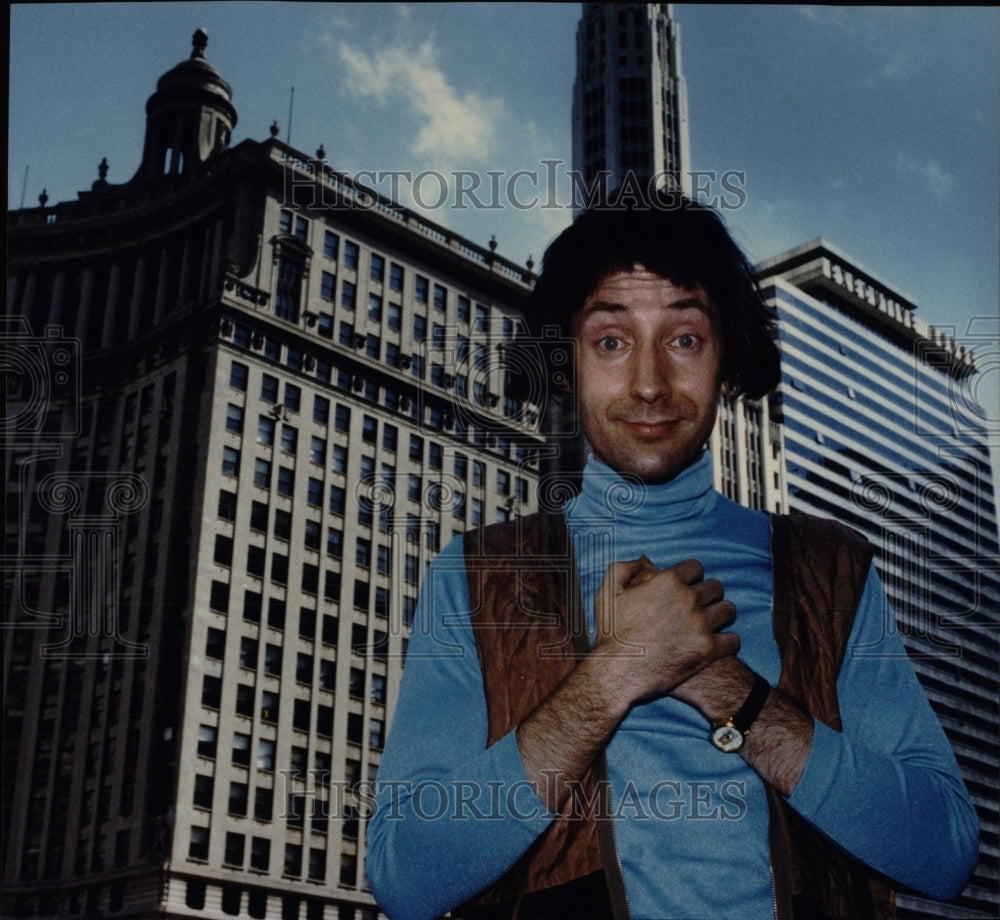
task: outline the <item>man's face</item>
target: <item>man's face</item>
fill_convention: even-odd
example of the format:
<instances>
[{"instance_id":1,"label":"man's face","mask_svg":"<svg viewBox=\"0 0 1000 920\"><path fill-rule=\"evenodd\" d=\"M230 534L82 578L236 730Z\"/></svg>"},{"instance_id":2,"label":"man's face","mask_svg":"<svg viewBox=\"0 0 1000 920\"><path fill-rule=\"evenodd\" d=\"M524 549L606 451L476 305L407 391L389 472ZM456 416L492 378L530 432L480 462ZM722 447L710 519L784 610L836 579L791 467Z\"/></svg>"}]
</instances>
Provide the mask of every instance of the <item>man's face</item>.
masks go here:
<instances>
[{"instance_id":1,"label":"man's face","mask_svg":"<svg viewBox=\"0 0 1000 920\"><path fill-rule=\"evenodd\" d=\"M573 319L573 331L578 353L577 384L578 407L583 431L597 459L621 473L631 473L652 484L668 481L698 457L713 428L721 385L722 350L717 310L700 286L685 290L638 265L631 270L605 276Z\"/></svg>"}]
</instances>

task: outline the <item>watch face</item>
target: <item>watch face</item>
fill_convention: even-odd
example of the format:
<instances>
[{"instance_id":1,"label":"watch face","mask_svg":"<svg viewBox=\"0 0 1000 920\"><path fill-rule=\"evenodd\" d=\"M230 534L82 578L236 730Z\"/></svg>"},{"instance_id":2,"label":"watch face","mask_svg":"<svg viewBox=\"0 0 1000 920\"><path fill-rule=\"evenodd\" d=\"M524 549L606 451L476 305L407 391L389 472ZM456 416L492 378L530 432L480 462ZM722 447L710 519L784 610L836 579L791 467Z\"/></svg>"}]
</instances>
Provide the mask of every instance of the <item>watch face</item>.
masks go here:
<instances>
[{"instance_id":1,"label":"watch face","mask_svg":"<svg viewBox=\"0 0 1000 920\"><path fill-rule=\"evenodd\" d=\"M717 727L712 730L711 737L712 743L720 750L727 753L736 751L742 746L744 738L743 734L732 725L726 724Z\"/></svg>"}]
</instances>

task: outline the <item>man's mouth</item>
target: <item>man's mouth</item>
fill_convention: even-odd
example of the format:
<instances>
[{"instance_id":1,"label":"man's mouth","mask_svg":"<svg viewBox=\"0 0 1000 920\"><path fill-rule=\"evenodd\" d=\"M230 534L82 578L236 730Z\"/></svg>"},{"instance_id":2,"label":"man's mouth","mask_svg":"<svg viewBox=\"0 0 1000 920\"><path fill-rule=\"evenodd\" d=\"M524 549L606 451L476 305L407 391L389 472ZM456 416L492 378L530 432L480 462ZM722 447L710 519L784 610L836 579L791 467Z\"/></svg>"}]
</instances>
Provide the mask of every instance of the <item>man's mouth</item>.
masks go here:
<instances>
[{"instance_id":1,"label":"man's mouth","mask_svg":"<svg viewBox=\"0 0 1000 920\"><path fill-rule=\"evenodd\" d=\"M637 436L645 438L653 438L662 436L668 433L681 421L681 417L652 418L650 419L644 418L630 419L626 418L622 420L625 426Z\"/></svg>"}]
</instances>

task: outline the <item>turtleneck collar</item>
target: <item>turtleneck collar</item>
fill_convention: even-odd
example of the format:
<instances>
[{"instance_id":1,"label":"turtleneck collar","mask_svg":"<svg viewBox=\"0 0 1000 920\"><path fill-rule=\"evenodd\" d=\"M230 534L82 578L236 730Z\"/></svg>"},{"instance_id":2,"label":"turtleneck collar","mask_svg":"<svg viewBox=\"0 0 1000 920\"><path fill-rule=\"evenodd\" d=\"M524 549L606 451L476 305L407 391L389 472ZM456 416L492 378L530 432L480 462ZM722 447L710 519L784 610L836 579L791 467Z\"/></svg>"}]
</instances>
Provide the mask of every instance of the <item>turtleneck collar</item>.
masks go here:
<instances>
[{"instance_id":1,"label":"turtleneck collar","mask_svg":"<svg viewBox=\"0 0 1000 920\"><path fill-rule=\"evenodd\" d=\"M657 521L680 520L711 511L719 495L714 489L712 462L708 451L703 451L700 457L668 482L657 484L646 484L634 477L624 476L591 456L585 466L580 494L566 502L565 509L570 518L578 516L626 518L635 523Z\"/></svg>"}]
</instances>

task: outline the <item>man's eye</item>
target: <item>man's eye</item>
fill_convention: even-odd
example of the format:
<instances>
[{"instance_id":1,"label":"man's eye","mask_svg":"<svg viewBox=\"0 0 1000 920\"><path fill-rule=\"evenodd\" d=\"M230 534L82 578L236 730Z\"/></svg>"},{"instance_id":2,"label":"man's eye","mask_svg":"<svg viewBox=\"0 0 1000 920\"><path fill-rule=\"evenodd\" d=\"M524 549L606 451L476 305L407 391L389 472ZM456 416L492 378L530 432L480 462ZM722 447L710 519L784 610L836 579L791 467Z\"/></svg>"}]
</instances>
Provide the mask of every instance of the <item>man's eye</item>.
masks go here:
<instances>
[{"instance_id":1,"label":"man's eye","mask_svg":"<svg viewBox=\"0 0 1000 920\"><path fill-rule=\"evenodd\" d=\"M684 349L694 348L698 343L698 337L692 334L686 333L679 336L675 339L675 342L679 348Z\"/></svg>"},{"instance_id":2,"label":"man's eye","mask_svg":"<svg viewBox=\"0 0 1000 920\"><path fill-rule=\"evenodd\" d=\"M618 350L621 346L621 340L614 336L605 336L599 341L599 346L602 350L609 351L613 351Z\"/></svg>"}]
</instances>

